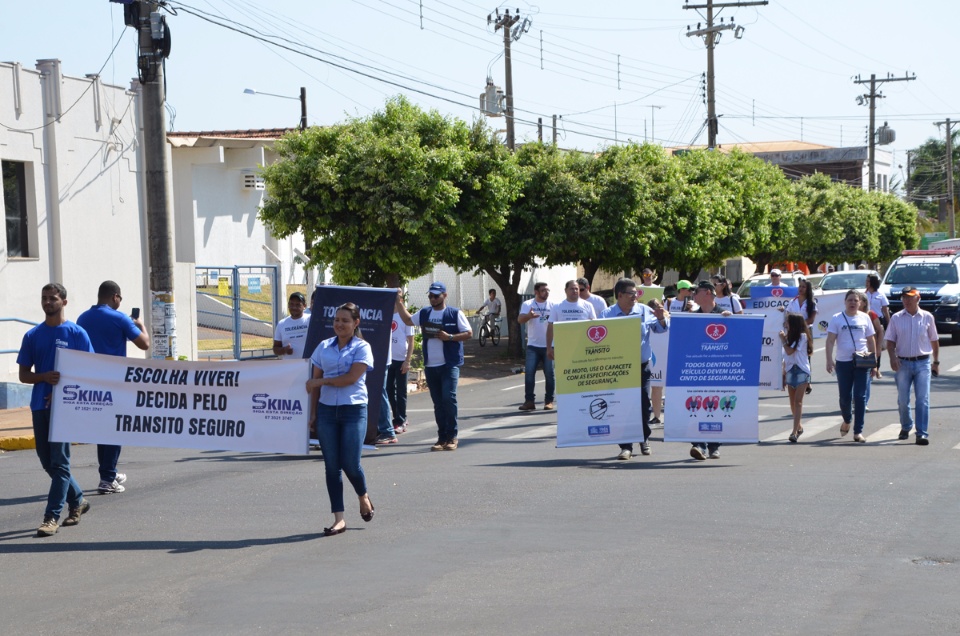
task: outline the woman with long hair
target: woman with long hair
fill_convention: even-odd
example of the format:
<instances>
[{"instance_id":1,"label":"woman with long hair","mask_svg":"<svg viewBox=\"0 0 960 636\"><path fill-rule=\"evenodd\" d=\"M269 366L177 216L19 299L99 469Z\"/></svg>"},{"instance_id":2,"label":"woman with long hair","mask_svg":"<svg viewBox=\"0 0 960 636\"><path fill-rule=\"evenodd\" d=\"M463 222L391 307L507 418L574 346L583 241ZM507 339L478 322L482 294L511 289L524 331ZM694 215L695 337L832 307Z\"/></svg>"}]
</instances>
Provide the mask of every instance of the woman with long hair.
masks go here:
<instances>
[{"instance_id":1,"label":"woman with long hair","mask_svg":"<svg viewBox=\"0 0 960 636\"><path fill-rule=\"evenodd\" d=\"M786 332L781 330L779 334L782 344L784 356L784 365L787 370L785 376L791 411L793 418L793 429L789 439L791 443L796 443L804 431L801 425L802 409L802 404L806 388L810 381L810 356L813 352L812 339L810 335L809 328L803 316L797 313L788 313L786 317Z\"/></svg>"},{"instance_id":2,"label":"woman with long hair","mask_svg":"<svg viewBox=\"0 0 960 636\"><path fill-rule=\"evenodd\" d=\"M368 398L365 380L366 371L373 367L374 359L370 345L361 337L359 308L352 303L346 303L336 310L333 325L335 336L319 343L311 358L313 376L305 385L310 397L310 424L315 424L324 460L326 485L335 522L323 531L327 537L345 532L342 473L346 474L359 499L360 514L365 522L373 519L374 507L368 496L364 472L360 464L362 445L367 426L367 410Z\"/></svg>"},{"instance_id":3,"label":"woman with long hair","mask_svg":"<svg viewBox=\"0 0 960 636\"><path fill-rule=\"evenodd\" d=\"M889 301L886 296L879 291L880 283L880 277L876 274L868 274L866 282L866 290L865 295L868 302L868 308L874 312L883 328L885 330L889 323L890 318ZM882 378L880 363L882 351L882 346L877 353L877 378Z\"/></svg>"},{"instance_id":4,"label":"woman with long hair","mask_svg":"<svg viewBox=\"0 0 960 636\"><path fill-rule=\"evenodd\" d=\"M839 404L843 421L840 430L841 437L849 432L852 420L854 428L854 441L861 443L867 441L863 435L867 378L877 370L857 366L855 356L866 353L876 353L875 330L869 316L859 310L861 291L850 289L844 297L844 310L834 315L828 323L825 355L827 372L832 374L836 370L839 393ZM836 362L833 354L836 347Z\"/></svg>"},{"instance_id":5,"label":"woman with long hair","mask_svg":"<svg viewBox=\"0 0 960 636\"><path fill-rule=\"evenodd\" d=\"M785 312L800 314L804 319L805 323L809 326L813 326L817 313L817 304L813 292L812 286L807 279L801 278L798 283L798 293L796 297L790 301Z\"/></svg>"},{"instance_id":6,"label":"woman with long hair","mask_svg":"<svg viewBox=\"0 0 960 636\"><path fill-rule=\"evenodd\" d=\"M725 276L717 274L710 277L716 288L716 296L715 301L718 306L729 311L734 314L743 314L743 309L742 304L738 295L733 292L731 284Z\"/></svg>"}]
</instances>

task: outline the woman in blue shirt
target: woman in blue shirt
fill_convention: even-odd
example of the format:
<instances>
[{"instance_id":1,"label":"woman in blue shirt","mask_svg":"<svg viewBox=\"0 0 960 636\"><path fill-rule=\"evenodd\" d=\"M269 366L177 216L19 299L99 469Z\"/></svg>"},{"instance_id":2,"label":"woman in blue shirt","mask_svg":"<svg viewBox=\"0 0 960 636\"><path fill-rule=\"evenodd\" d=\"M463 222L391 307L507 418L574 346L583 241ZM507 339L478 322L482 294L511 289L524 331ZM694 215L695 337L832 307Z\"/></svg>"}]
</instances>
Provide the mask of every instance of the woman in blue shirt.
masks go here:
<instances>
[{"instance_id":1,"label":"woman in blue shirt","mask_svg":"<svg viewBox=\"0 0 960 636\"><path fill-rule=\"evenodd\" d=\"M329 528L323 528L326 536L339 534L345 531L342 473L346 474L359 498L361 517L367 522L373 518L374 508L368 496L364 473L360 464L362 445L367 425L367 390L365 384L365 373L373 367L374 359L370 345L363 340L360 330L360 316L358 307L351 302L337 308L333 324L335 336L320 343L311 358L313 376L306 385L311 407L310 424L315 425L324 458L326 484L335 520Z\"/></svg>"}]
</instances>

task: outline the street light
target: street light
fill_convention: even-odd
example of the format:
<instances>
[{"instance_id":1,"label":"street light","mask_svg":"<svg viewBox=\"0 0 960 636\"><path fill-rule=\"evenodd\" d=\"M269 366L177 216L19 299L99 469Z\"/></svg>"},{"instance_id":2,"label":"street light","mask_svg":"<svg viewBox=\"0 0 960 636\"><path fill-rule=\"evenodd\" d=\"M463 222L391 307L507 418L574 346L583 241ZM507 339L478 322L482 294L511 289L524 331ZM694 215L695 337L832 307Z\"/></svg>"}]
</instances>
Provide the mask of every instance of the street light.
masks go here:
<instances>
[{"instance_id":1,"label":"street light","mask_svg":"<svg viewBox=\"0 0 960 636\"><path fill-rule=\"evenodd\" d=\"M243 91L244 94L257 95L263 95L286 99L299 100L301 104L301 114L300 125L299 127L301 131L306 130L307 126L307 116L306 95L306 91L305 87L301 87L299 97L295 97L284 95L270 93L256 90L257 89L245 88Z\"/></svg>"}]
</instances>

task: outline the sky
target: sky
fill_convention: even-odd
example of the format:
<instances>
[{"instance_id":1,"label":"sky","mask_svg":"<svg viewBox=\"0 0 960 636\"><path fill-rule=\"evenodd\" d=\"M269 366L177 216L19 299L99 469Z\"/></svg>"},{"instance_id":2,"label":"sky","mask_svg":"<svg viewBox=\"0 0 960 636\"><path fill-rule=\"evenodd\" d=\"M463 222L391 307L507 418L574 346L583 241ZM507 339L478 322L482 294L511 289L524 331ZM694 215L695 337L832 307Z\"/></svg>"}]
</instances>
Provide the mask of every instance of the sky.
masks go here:
<instances>
[{"instance_id":1,"label":"sky","mask_svg":"<svg viewBox=\"0 0 960 636\"><path fill-rule=\"evenodd\" d=\"M499 87L504 87L503 36L487 23L488 14L507 8L529 21L512 46L517 142L537 139L536 118L543 117L545 139L549 139L552 116L558 114L560 146L593 151L619 142L649 140L668 146L706 142L703 82L707 57L703 39L686 33L706 19L683 0L598 0L590 4L561 0L501 5L474 0L184 0L170 0L167 18L173 42L166 68L169 129L180 131L251 129L298 126L300 110L295 100L243 93L245 88L296 98L306 86L309 124L326 125L378 111L391 96L403 94L416 104L470 121L481 116L478 106L488 73ZM831 146L865 145L869 111L856 102L870 87L853 83L855 78L916 75L916 80L882 83L877 104L877 125L887 122L895 130L894 165L906 165L906 151L945 133L933 124L948 118L960 120L960 85L949 54L959 6L955 0L770 0L768 5L722 9L716 16L744 28L739 39L725 30L715 52L719 143L799 140ZM100 70L103 81L125 87L136 74L136 38L133 29L123 27L122 6L103 0L76 2L5 2L0 30L0 60L21 62L30 69L38 58L59 58L65 75L80 77ZM492 127L504 129L504 118L489 118ZM259 36L258 40L223 25Z\"/></svg>"}]
</instances>

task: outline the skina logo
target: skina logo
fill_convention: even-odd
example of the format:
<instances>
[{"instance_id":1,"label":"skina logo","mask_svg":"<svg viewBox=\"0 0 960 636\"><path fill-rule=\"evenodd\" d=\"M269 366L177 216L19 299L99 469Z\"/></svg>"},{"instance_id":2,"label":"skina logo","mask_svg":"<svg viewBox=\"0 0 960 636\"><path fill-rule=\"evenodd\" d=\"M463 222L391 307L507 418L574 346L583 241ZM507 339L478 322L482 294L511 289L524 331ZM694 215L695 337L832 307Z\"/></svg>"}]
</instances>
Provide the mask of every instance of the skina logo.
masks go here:
<instances>
[{"instance_id":1,"label":"skina logo","mask_svg":"<svg viewBox=\"0 0 960 636\"><path fill-rule=\"evenodd\" d=\"M64 404L80 405L113 406L112 392L108 390L85 389L78 385L65 385L63 389L63 400Z\"/></svg>"},{"instance_id":2,"label":"skina logo","mask_svg":"<svg viewBox=\"0 0 960 636\"><path fill-rule=\"evenodd\" d=\"M261 393L252 395L253 405L253 411L262 414L302 414L303 411L300 400L296 399L282 398L271 398L269 394Z\"/></svg>"}]
</instances>

